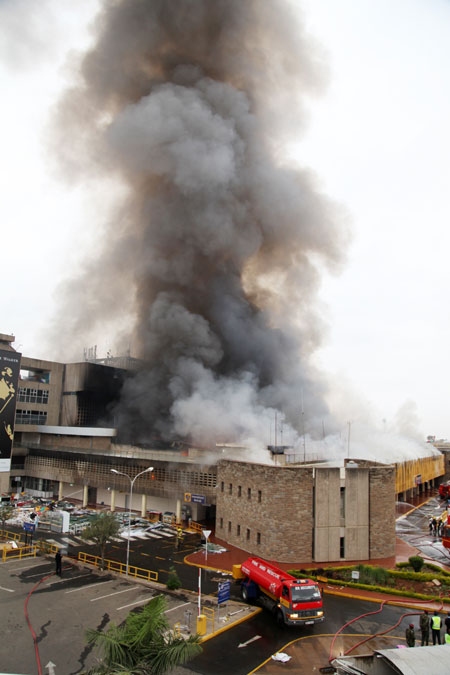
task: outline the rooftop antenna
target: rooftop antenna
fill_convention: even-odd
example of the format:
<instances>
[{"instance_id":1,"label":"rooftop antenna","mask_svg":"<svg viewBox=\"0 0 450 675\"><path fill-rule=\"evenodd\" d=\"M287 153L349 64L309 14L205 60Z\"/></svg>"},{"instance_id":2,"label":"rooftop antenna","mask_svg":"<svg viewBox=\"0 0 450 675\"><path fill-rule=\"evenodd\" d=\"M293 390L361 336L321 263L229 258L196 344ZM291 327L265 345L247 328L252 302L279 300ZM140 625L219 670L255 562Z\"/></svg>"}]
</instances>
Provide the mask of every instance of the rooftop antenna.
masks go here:
<instances>
[{"instance_id":1,"label":"rooftop antenna","mask_svg":"<svg viewBox=\"0 0 450 675\"><path fill-rule=\"evenodd\" d=\"M348 421L348 436L347 453L347 457L350 457L350 444L351 426L351 421Z\"/></svg>"},{"instance_id":2,"label":"rooftop antenna","mask_svg":"<svg viewBox=\"0 0 450 675\"><path fill-rule=\"evenodd\" d=\"M274 443L275 451L275 465L277 462L277 451L276 453L277 447L277 411L275 411L275 428L274 433L275 445Z\"/></svg>"},{"instance_id":3,"label":"rooftop antenna","mask_svg":"<svg viewBox=\"0 0 450 675\"><path fill-rule=\"evenodd\" d=\"M301 404L302 424L303 446L303 458L304 464L306 461L306 446L305 431L304 410L303 387L301 390Z\"/></svg>"}]
</instances>

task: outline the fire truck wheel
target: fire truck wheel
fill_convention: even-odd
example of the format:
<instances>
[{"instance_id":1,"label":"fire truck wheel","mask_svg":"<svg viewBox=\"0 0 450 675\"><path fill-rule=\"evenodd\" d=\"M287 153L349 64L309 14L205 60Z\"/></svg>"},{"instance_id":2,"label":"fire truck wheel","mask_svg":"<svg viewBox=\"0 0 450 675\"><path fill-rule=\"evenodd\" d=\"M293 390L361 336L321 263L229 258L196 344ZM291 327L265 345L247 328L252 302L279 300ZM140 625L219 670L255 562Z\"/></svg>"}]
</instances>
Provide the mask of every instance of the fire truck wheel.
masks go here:
<instances>
[{"instance_id":1,"label":"fire truck wheel","mask_svg":"<svg viewBox=\"0 0 450 675\"><path fill-rule=\"evenodd\" d=\"M241 596L244 601L244 602L248 603L249 599L248 594L248 589L245 587L247 586L242 585L241 588Z\"/></svg>"},{"instance_id":2,"label":"fire truck wheel","mask_svg":"<svg viewBox=\"0 0 450 675\"><path fill-rule=\"evenodd\" d=\"M282 612L279 608L276 612L276 620L277 624L280 628L284 627L285 623L284 622L284 617Z\"/></svg>"}]
</instances>

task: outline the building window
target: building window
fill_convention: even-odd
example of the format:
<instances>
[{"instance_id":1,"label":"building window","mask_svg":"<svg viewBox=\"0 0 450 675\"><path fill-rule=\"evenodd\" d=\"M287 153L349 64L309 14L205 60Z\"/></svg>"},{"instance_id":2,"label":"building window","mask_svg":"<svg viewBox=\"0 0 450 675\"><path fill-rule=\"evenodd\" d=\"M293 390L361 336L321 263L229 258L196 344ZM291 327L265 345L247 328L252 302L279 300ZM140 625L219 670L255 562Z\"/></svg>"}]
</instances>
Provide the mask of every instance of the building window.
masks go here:
<instances>
[{"instance_id":1,"label":"building window","mask_svg":"<svg viewBox=\"0 0 450 675\"><path fill-rule=\"evenodd\" d=\"M221 485L221 492L224 492L224 483L222 480Z\"/></svg>"},{"instance_id":2,"label":"building window","mask_svg":"<svg viewBox=\"0 0 450 675\"><path fill-rule=\"evenodd\" d=\"M340 490L340 517L345 520L345 487L341 487Z\"/></svg>"},{"instance_id":3,"label":"building window","mask_svg":"<svg viewBox=\"0 0 450 675\"><path fill-rule=\"evenodd\" d=\"M240 534L241 527L239 523L237 526L237 535L239 538Z\"/></svg>"},{"instance_id":4,"label":"building window","mask_svg":"<svg viewBox=\"0 0 450 675\"><path fill-rule=\"evenodd\" d=\"M229 495L232 495L232 483L230 483L229 486Z\"/></svg>"},{"instance_id":5,"label":"building window","mask_svg":"<svg viewBox=\"0 0 450 675\"><path fill-rule=\"evenodd\" d=\"M231 533L232 529L232 525L231 521L228 521L228 532Z\"/></svg>"},{"instance_id":6,"label":"building window","mask_svg":"<svg viewBox=\"0 0 450 675\"><path fill-rule=\"evenodd\" d=\"M246 538L248 542L250 539L250 529L247 528L246 533Z\"/></svg>"},{"instance_id":7,"label":"building window","mask_svg":"<svg viewBox=\"0 0 450 675\"><path fill-rule=\"evenodd\" d=\"M44 390L28 388L20 387L19 391L18 400L20 402L31 403L48 404L48 400L49 394L48 390Z\"/></svg>"},{"instance_id":8,"label":"building window","mask_svg":"<svg viewBox=\"0 0 450 675\"><path fill-rule=\"evenodd\" d=\"M259 532L257 532L257 545L260 545L261 543L261 533Z\"/></svg>"},{"instance_id":9,"label":"building window","mask_svg":"<svg viewBox=\"0 0 450 675\"><path fill-rule=\"evenodd\" d=\"M247 496L248 500L251 500L251 488L248 488L247 491Z\"/></svg>"},{"instance_id":10,"label":"building window","mask_svg":"<svg viewBox=\"0 0 450 675\"><path fill-rule=\"evenodd\" d=\"M220 528L223 529L223 519L221 516L220 521Z\"/></svg>"},{"instance_id":11,"label":"building window","mask_svg":"<svg viewBox=\"0 0 450 675\"><path fill-rule=\"evenodd\" d=\"M345 539L344 537L340 537L340 558L345 558Z\"/></svg>"},{"instance_id":12,"label":"building window","mask_svg":"<svg viewBox=\"0 0 450 675\"><path fill-rule=\"evenodd\" d=\"M16 424L41 425L45 425L47 422L47 412L42 411L22 410L17 409L15 418Z\"/></svg>"},{"instance_id":13,"label":"building window","mask_svg":"<svg viewBox=\"0 0 450 675\"><path fill-rule=\"evenodd\" d=\"M258 490L258 503L261 503L262 499L262 491L260 490Z\"/></svg>"},{"instance_id":14,"label":"building window","mask_svg":"<svg viewBox=\"0 0 450 675\"><path fill-rule=\"evenodd\" d=\"M238 497L241 497L242 492L242 488L239 484L238 489Z\"/></svg>"}]
</instances>

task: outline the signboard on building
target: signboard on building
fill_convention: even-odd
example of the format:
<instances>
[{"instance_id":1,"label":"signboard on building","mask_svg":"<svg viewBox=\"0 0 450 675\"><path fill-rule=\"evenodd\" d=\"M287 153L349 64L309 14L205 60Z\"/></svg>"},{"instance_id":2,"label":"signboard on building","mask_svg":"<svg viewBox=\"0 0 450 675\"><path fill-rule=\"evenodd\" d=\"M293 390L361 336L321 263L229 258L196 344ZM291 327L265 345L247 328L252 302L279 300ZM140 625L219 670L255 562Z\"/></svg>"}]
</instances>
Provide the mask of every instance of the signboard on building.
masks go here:
<instances>
[{"instance_id":1,"label":"signboard on building","mask_svg":"<svg viewBox=\"0 0 450 675\"><path fill-rule=\"evenodd\" d=\"M206 496L202 495L193 494L189 493L185 493L184 497L184 501L190 503L206 504Z\"/></svg>"},{"instance_id":2,"label":"signboard on building","mask_svg":"<svg viewBox=\"0 0 450 675\"><path fill-rule=\"evenodd\" d=\"M19 379L21 354L13 351L0 350L0 472L10 472L12 446L13 440L16 405L18 393L18 385Z\"/></svg>"}]
</instances>

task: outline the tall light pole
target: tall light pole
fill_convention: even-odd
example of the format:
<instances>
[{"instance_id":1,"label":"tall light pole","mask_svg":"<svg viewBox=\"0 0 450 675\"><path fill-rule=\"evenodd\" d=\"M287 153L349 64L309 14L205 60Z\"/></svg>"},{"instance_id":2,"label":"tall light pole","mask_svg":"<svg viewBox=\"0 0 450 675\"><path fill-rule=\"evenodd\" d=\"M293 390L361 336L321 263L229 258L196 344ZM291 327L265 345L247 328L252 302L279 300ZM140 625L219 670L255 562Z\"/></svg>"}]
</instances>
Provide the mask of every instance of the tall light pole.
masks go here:
<instances>
[{"instance_id":1,"label":"tall light pole","mask_svg":"<svg viewBox=\"0 0 450 675\"><path fill-rule=\"evenodd\" d=\"M126 569L126 575L128 578L129 570L129 551L130 547L131 525L131 509L132 503L133 489L134 483L138 477L147 472L153 471L154 467L149 467L136 475L133 479L127 474L119 471L115 469L110 469L113 473L124 476L130 481L130 497L128 519L128 535L127 546Z\"/></svg>"}]
</instances>

